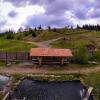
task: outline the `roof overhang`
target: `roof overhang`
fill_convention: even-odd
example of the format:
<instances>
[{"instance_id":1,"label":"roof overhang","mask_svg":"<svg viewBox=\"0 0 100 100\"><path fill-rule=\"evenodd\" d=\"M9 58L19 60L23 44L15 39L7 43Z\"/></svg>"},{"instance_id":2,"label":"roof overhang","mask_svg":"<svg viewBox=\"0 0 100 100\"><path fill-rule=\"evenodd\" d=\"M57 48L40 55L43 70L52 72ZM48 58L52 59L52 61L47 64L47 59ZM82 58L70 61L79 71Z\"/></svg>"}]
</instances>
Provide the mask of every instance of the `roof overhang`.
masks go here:
<instances>
[{"instance_id":1,"label":"roof overhang","mask_svg":"<svg viewBox=\"0 0 100 100\"><path fill-rule=\"evenodd\" d=\"M73 55L71 49L62 49L48 48L31 48L30 52L30 56L42 56L40 57L45 56L61 57L72 57Z\"/></svg>"}]
</instances>

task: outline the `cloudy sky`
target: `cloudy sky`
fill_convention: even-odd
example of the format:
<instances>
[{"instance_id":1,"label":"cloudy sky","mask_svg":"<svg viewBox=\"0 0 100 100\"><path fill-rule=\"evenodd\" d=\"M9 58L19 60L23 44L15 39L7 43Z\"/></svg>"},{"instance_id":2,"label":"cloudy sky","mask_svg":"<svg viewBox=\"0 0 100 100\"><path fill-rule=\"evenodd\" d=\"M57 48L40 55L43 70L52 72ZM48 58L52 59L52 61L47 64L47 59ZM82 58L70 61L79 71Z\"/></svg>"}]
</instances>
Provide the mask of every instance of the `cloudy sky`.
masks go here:
<instances>
[{"instance_id":1,"label":"cloudy sky","mask_svg":"<svg viewBox=\"0 0 100 100\"><path fill-rule=\"evenodd\" d=\"M62 27L66 25L74 25L81 24L79 25L86 24L100 24L100 0L0 0L0 31L2 31L10 29L16 30L20 28L22 25L22 27L27 26L33 27L41 25L45 27L46 26Z\"/></svg>"}]
</instances>

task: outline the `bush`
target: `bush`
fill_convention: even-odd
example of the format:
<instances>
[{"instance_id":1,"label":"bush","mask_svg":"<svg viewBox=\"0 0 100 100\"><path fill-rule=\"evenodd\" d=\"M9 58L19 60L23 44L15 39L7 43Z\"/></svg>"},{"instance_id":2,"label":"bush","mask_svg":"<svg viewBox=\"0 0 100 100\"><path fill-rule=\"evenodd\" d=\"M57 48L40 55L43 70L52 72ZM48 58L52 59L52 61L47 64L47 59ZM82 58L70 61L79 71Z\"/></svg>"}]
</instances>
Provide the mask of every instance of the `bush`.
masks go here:
<instances>
[{"instance_id":1,"label":"bush","mask_svg":"<svg viewBox=\"0 0 100 100\"><path fill-rule=\"evenodd\" d=\"M89 59L88 53L85 47L81 47L76 50L74 55L75 55L76 62L80 63L81 64L87 64L88 63L88 59Z\"/></svg>"},{"instance_id":2,"label":"bush","mask_svg":"<svg viewBox=\"0 0 100 100\"><path fill-rule=\"evenodd\" d=\"M12 33L7 33L6 35L6 39L13 39L14 38L14 34Z\"/></svg>"},{"instance_id":3,"label":"bush","mask_svg":"<svg viewBox=\"0 0 100 100\"><path fill-rule=\"evenodd\" d=\"M93 56L93 59L100 62L100 51L99 50L95 52Z\"/></svg>"},{"instance_id":4,"label":"bush","mask_svg":"<svg viewBox=\"0 0 100 100\"><path fill-rule=\"evenodd\" d=\"M36 37L36 34L33 30L32 37Z\"/></svg>"},{"instance_id":5,"label":"bush","mask_svg":"<svg viewBox=\"0 0 100 100\"><path fill-rule=\"evenodd\" d=\"M17 40L20 40L22 38L19 36L18 35Z\"/></svg>"},{"instance_id":6,"label":"bush","mask_svg":"<svg viewBox=\"0 0 100 100\"><path fill-rule=\"evenodd\" d=\"M55 28L54 27L53 32L57 32L57 29Z\"/></svg>"},{"instance_id":7,"label":"bush","mask_svg":"<svg viewBox=\"0 0 100 100\"><path fill-rule=\"evenodd\" d=\"M26 31L24 35L27 36L28 36L28 33Z\"/></svg>"}]
</instances>

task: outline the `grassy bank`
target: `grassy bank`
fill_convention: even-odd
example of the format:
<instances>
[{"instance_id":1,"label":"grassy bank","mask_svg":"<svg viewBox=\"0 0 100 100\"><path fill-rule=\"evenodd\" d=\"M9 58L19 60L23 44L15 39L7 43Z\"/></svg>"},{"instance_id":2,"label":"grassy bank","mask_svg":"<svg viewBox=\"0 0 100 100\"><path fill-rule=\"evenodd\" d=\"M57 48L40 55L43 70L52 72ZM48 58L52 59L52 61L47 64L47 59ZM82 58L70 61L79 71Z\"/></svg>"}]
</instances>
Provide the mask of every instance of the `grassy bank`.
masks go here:
<instances>
[{"instance_id":1,"label":"grassy bank","mask_svg":"<svg viewBox=\"0 0 100 100\"><path fill-rule=\"evenodd\" d=\"M29 48L36 47L35 45L24 42L23 42L19 40L10 40L4 39L0 39L0 51L27 51L31 49Z\"/></svg>"}]
</instances>

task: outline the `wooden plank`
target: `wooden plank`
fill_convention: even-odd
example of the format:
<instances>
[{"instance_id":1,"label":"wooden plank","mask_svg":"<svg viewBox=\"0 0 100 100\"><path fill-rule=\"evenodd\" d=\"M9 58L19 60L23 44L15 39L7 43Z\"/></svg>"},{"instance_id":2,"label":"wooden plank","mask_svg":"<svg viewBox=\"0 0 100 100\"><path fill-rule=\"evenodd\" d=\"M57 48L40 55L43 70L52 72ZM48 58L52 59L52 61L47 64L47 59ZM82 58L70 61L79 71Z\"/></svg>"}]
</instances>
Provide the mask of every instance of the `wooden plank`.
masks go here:
<instances>
[{"instance_id":1,"label":"wooden plank","mask_svg":"<svg viewBox=\"0 0 100 100\"><path fill-rule=\"evenodd\" d=\"M89 87L89 88L86 93L83 99L81 100L88 100L93 89L93 87Z\"/></svg>"},{"instance_id":2,"label":"wooden plank","mask_svg":"<svg viewBox=\"0 0 100 100\"><path fill-rule=\"evenodd\" d=\"M2 100L6 100L9 95L9 92L8 92Z\"/></svg>"}]
</instances>

